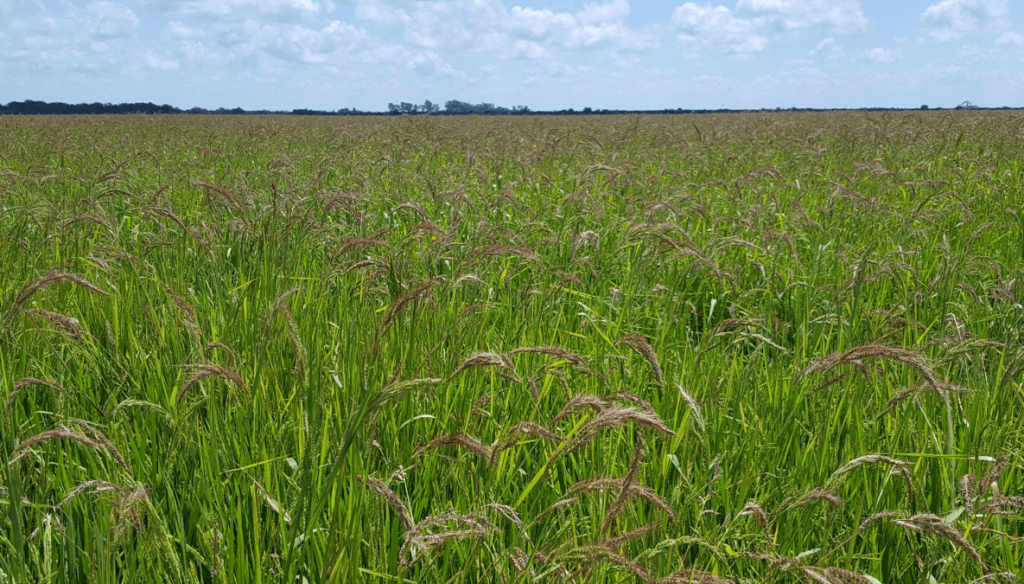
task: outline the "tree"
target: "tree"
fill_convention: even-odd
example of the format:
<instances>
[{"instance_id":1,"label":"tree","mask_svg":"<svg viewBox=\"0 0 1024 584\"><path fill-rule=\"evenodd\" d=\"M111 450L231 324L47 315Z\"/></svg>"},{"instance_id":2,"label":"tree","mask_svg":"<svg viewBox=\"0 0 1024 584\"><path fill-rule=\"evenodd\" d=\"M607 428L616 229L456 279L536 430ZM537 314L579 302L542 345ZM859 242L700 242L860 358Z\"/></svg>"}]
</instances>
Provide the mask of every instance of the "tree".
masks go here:
<instances>
[{"instance_id":1,"label":"tree","mask_svg":"<svg viewBox=\"0 0 1024 584\"><path fill-rule=\"evenodd\" d=\"M468 103L456 100L449 100L445 102L445 112L451 114L467 114L473 112L473 105Z\"/></svg>"}]
</instances>

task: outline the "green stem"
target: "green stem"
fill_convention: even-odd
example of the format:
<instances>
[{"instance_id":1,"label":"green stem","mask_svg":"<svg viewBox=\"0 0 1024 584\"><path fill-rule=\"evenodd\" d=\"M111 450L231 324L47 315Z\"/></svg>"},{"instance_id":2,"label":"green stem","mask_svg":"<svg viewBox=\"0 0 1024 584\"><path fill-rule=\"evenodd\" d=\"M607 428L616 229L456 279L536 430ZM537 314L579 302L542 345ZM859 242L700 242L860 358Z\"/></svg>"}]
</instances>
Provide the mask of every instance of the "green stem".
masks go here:
<instances>
[{"instance_id":1,"label":"green stem","mask_svg":"<svg viewBox=\"0 0 1024 584\"><path fill-rule=\"evenodd\" d=\"M302 532L302 543L309 538L317 517L322 513L328 498L332 493L331 489L334 481L344 468L347 461L348 453L358 430L362 425L368 412L372 407L378 392L367 392L352 423L348 427L338 454L335 459L323 485L317 488L319 494L310 492L303 493L299 506L302 510L304 501L305 512L301 514ZM301 521L297 519L293 523L293 527L288 541L289 549L284 571L289 581L296 576L291 571L297 546L295 531Z\"/></svg>"},{"instance_id":2,"label":"green stem","mask_svg":"<svg viewBox=\"0 0 1024 584\"><path fill-rule=\"evenodd\" d=\"M8 509L9 518L12 528L12 539L11 543L17 550L11 568L12 582L19 582L26 581L24 569L25 565L25 551L21 512L21 494L20 487L14 467L9 464L9 460L13 455L15 444L13 428L14 424L5 424L4 435L9 438L0 439L0 465L7 470L6 475L6 485L9 500Z\"/></svg>"},{"instance_id":3,"label":"green stem","mask_svg":"<svg viewBox=\"0 0 1024 584\"><path fill-rule=\"evenodd\" d=\"M956 501L956 462L954 449L955 449L953 418L952 407L952 400L948 398L945 402L946 410L946 442L947 454L950 458L949 463L950 484L949 504L949 509L954 509Z\"/></svg>"}]
</instances>

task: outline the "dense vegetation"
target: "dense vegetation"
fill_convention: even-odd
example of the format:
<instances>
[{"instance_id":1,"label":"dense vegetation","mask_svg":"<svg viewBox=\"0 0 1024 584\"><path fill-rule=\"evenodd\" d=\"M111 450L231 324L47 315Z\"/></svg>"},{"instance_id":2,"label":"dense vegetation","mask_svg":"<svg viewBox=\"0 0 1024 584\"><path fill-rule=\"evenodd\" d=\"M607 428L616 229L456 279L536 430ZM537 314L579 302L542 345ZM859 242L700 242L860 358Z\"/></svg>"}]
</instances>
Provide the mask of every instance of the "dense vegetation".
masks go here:
<instances>
[{"instance_id":1,"label":"dense vegetation","mask_svg":"<svg viewBox=\"0 0 1024 584\"><path fill-rule=\"evenodd\" d=\"M1021 467L1024 359L1024 116L1017 112L935 112L562 118L0 117L0 513L0 582L347 582L356 581L961 582L1009 580L1024 564L1024 474Z\"/></svg>"},{"instance_id":2,"label":"dense vegetation","mask_svg":"<svg viewBox=\"0 0 1024 584\"><path fill-rule=\"evenodd\" d=\"M386 111L367 111L348 107L331 110L294 109L289 111L245 110L239 107L210 109L195 107L185 110L169 105L158 105L151 103L84 103L74 104L26 100L0 104L0 115L87 115L162 114L227 115L251 115L354 116L403 115L492 115L496 116L515 115L610 115L633 114L745 113L750 110L718 110L674 108L657 111L631 111L585 108L578 110L572 108L554 111L535 111L526 106L514 106L510 108L487 102L474 104L457 100L447 100L443 108L427 99L422 105L406 102L388 103ZM899 108L867 108L860 111L907 111ZM954 109L979 109L969 102L963 102ZM788 111L828 111L792 108ZM920 110L929 110L928 105L921 105ZM1010 109L1005 106L999 109L1006 110Z\"/></svg>"}]
</instances>

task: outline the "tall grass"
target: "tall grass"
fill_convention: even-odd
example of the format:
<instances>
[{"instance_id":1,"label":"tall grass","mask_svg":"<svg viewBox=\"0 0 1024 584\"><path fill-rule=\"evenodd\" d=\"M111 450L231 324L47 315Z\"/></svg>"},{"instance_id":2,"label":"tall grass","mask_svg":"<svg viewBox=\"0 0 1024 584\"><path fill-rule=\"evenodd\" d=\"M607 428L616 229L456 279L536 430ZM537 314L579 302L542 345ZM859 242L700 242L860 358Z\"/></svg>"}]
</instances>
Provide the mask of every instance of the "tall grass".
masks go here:
<instances>
[{"instance_id":1,"label":"tall grass","mask_svg":"<svg viewBox=\"0 0 1024 584\"><path fill-rule=\"evenodd\" d=\"M1022 435L1024 404L1024 269L1021 265L1024 120L1018 112L956 112L537 118L32 117L0 119L0 386L3 406L0 442L0 582L350 582L354 581L945 582L998 581L1020 571L1024 557Z\"/></svg>"}]
</instances>

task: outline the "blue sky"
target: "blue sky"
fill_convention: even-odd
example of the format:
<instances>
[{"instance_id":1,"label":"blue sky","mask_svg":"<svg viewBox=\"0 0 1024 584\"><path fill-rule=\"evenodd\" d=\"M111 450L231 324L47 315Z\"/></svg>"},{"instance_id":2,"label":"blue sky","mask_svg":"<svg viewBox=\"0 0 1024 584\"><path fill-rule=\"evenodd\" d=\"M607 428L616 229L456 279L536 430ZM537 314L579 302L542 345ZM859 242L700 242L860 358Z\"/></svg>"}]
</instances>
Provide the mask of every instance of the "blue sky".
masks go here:
<instances>
[{"instance_id":1,"label":"blue sky","mask_svg":"<svg viewBox=\"0 0 1024 584\"><path fill-rule=\"evenodd\" d=\"M1024 106L1024 0L742 0L729 2L524 0L520 3L499 0L0 0L0 103L28 99L73 102L151 102L182 107L243 107L249 109L386 109L388 103L457 100L546 109L594 107L616 109L810 107L952 107L966 100L983 106Z\"/></svg>"}]
</instances>

